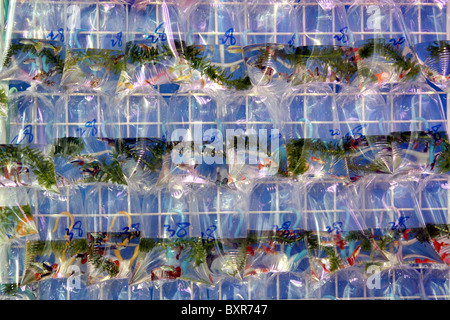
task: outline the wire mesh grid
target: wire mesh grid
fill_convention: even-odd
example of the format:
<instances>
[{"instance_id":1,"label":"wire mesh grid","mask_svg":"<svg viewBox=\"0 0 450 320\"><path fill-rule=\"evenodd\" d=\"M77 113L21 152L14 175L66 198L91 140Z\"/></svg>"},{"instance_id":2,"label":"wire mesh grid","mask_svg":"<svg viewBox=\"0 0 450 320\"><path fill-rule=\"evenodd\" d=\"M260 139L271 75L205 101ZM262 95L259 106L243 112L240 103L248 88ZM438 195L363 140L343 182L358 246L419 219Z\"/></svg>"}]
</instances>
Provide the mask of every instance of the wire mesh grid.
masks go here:
<instances>
[{"instance_id":1,"label":"wire mesh grid","mask_svg":"<svg viewBox=\"0 0 450 320\"><path fill-rule=\"evenodd\" d=\"M269 279L250 278L242 284L230 283L221 283L213 288L202 288L191 282L178 282L166 284L159 288L153 288L144 293L140 290L135 291L127 285L127 280L118 281L100 288L99 299L123 299L127 300L142 299L222 299L226 300L239 299L307 299L311 297L310 287L300 278L287 278L282 274L276 274ZM413 295L402 293L402 286L394 285L392 295L386 296L382 293L369 294L367 286L363 284L359 290L348 290L349 278L338 272L332 276L325 287L319 288L322 292L314 297L338 299L391 299L396 296L405 299L423 299L418 290L405 290ZM265 199L261 199L270 209L266 210L250 206L249 211L250 215L248 229L255 227L251 222L266 214L271 224L280 224L282 214L293 214L292 210L280 207L280 189L285 188L281 181L265 182ZM68 290L65 280L55 279L42 285L38 285L38 296L43 299L88 299L92 293L87 290ZM159 192L151 212L133 212L132 208L133 196L128 194L128 211L133 215L152 216L158 218L158 229L162 230L162 216L175 213L164 211L164 196ZM261 35L271 37L275 43L293 37L291 32L278 31L275 17L273 31L268 33L246 32L247 38ZM193 38L213 36L217 45L223 36L216 8L214 18L214 29L205 33L191 32L189 36ZM303 3L302 29L296 36L304 43L308 43L311 33L307 32L307 8L319 5L310 3ZM103 30L98 24L95 31L81 31L80 34L89 33L93 45L100 47L100 36L114 36L118 31ZM98 1L59 1L58 5L64 6L64 13L71 6L79 4L96 6L95 19L99 24L101 12ZM364 2L360 9L361 31L354 31L355 38L365 39L373 37L375 33L364 31L364 21L367 17L363 7L370 3ZM431 4L427 2L416 4L424 10L418 10L419 31L413 32L421 40L431 33L422 30L420 14L426 13ZM301 195L306 216L321 213L309 206L307 192L322 192L319 187L316 191L313 187ZM160 136L162 128L162 105L158 102L155 121L147 124L154 125L156 135ZM300 105L299 109L306 113L308 106L308 96L315 95L306 91L298 93L298 99L293 100ZM177 91L173 86L156 86L163 99L168 100ZM447 6L446 32L434 32L435 36L450 40L450 5ZM445 268L439 276L446 281L447 292L433 298L450 299L450 294L448 290L450 272ZM247 1L228 1L221 4L230 6L238 10L247 10ZM249 97L245 97L245 111L247 124L272 124L269 122L252 122L250 115ZM450 207L432 208L422 205L422 196L418 195L420 209L424 211L444 210L450 218ZM384 281L397 284L397 278L403 278L402 271L389 273ZM17 135L24 124L11 122L10 126L11 136ZM158 24L162 2L156 1L148 4L155 6L156 23ZM391 91L381 93L389 103L392 116L394 108ZM61 123L69 133L69 126L83 126L85 122L70 122L66 116L66 123ZM105 186L93 186L98 189L98 216L102 211L102 194L99 190ZM416 268L418 278L424 279L429 269ZM220 205L215 205L217 221L221 215L231 212L222 210ZM125 5L125 26L129 27L130 7ZM401 35L401 31L395 30L391 27L391 33L382 35L391 38ZM307 136L307 128L302 120L293 123L303 129L303 135ZM448 178L437 177L433 182L441 184L450 183ZM336 34L334 19L335 15L333 9L332 20L333 29L327 33L331 36ZM186 93L190 111L193 97L192 93ZM71 206L71 197L67 192L67 211ZM52 92L52 101L56 102L61 97ZM38 123L32 122L33 126L48 126L46 122ZM83 216L86 212L72 212L75 217ZM339 4L347 8L353 3L349 1ZM414 286L417 279L411 279L406 285ZM353 279L364 281L364 275L360 274ZM36 220L40 219L39 207L36 207ZM333 213L341 211L334 202ZM189 112L189 125L195 123ZM220 203L220 193L219 189L215 200ZM419 118L423 114L420 101L419 106ZM25 30L13 30L14 33L23 34ZM31 118L37 114L37 106L35 106ZM447 204L450 199L450 193L446 190ZM363 117L362 124L371 123ZM114 3L102 2L101 5L106 6ZM442 94L442 101L446 104L446 96ZM66 99L66 114L68 114L68 99ZM410 124L418 121L411 119L406 121ZM132 97L127 97L127 108ZM199 214L213 214L210 212L199 212ZM45 35L37 35L37 38L45 38ZM338 94L335 89L331 98ZM261 6L270 6L275 4L261 4ZM67 26L67 15L63 23ZM252 17L244 14L246 20ZM399 210L411 210L408 208L399 208ZM98 110L98 119L102 118ZM127 122L127 131L131 129ZM220 59L225 62L223 54ZM391 130L394 123L391 119ZM100 128L103 123L97 123ZM404 5L411 5L408 1ZM277 4L273 10L277 11ZM313 124L322 124L318 121ZM235 36L240 36L238 31ZM245 21L246 26L250 22ZM126 32L125 37L130 36ZM293 291L299 292L293 295Z\"/></svg>"}]
</instances>

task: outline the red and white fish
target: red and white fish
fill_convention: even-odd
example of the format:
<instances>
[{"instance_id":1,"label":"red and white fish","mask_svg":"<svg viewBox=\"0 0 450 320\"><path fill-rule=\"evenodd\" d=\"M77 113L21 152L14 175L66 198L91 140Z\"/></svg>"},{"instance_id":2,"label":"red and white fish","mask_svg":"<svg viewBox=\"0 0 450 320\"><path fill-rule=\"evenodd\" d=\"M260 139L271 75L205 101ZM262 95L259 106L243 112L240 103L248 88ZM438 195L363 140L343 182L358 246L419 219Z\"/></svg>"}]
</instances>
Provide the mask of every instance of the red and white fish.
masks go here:
<instances>
[{"instance_id":1,"label":"red and white fish","mask_svg":"<svg viewBox=\"0 0 450 320\"><path fill-rule=\"evenodd\" d=\"M320 164L325 164L325 162L319 158L318 158L314 156L311 158L311 160Z\"/></svg>"},{"instance_id":2,"label":"red and white fish","mask_svg":"<svg viewBox=\"0 0 450 320\"><path fill-rule=\"evenodd\" d=\"M163 265L152 270L151 273L151 279L152 281L164 279L176 279L180 277L182 272L181 268L179 266L175 267L172 265Z\"/></svg>"},{"instance_id":3,"label":"red and white fish","mask_svg":"<svg viewBox=\"0 0 450 320\"><path fill-rule=\"evenodd\" d=\"M348 259L347 257L347 261L351 267L352 266L356 263L356 260L359 254L361 249L360 245L358 245L352 253Z\"/></svg>"},{"instance_id":4,"label":"red and white fish","mask_svg":"<svg viewBox=\"0 0 450 320\"><path fill-rule=\"evenodd\" d=\"M374 75L377 77L378 81L379 85L380 84L388 80L389 78L389 73L386 72L382 72Z\"/></svg>"}]
</instances>

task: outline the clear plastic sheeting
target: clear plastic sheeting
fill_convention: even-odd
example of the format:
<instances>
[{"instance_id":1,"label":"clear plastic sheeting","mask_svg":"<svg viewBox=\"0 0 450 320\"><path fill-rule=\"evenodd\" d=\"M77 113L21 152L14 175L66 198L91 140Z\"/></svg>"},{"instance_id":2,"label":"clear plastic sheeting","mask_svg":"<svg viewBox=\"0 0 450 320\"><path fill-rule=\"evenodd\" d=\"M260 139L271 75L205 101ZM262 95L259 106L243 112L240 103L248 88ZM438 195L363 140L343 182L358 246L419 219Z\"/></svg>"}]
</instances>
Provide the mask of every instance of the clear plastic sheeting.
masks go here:
<instances>
[{"instance_id":1,"label":"clear plastic sheeting","mask_svg":"<svg viewBox=\"0 0 450 320\"><path fill-rule=\"evenodd\" d=\"M449 5L446 1L276 0L160 0L25 0L1 2L0 117L0 300L156 300L417 299L449 299L450 230L449 197L450 144L447 132L447 105L450 45Z\"/></svg>"}]
</instances>

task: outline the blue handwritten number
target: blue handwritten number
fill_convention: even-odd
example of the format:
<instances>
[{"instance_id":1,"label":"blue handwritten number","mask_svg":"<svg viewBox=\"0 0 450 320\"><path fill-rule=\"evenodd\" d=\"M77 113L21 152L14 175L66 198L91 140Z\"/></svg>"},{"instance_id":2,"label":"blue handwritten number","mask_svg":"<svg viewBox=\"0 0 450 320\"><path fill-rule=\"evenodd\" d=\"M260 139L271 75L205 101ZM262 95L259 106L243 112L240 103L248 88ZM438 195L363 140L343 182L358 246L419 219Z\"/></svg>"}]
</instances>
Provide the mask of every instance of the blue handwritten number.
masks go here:
<instances>
[{"instance_id":1,"label":"blue handwritten number","mask_svg":"<svg viewBox=\"0 0 450 320\"><path fill-rule=\"evenodd\" d=\"M89 121L85 123L85 127L88 128L92 128L91 133L92 136L96 136L98 132L98 130L96 126L96 119L91 120L93 121ZM86 131L87 130L83 130L83 128L78 128L75 130L80 132L80 136L83 136Z\"/></svg>"},{"instance_id":2,"label":"blue handwritten number","mask_svg":"<svg viewBox=\"0 0 450 320\"><path fill-rule=\"evenodd\" d=\"M72 229L72 231L77 230L78 232L78 237L82 237L83 235L83 229L81 228L82 224L82 222L80 221L76 221L73 226ZM64 230L66 231L66 235L69 236L69 240L70 242L73 238L74 234L73 232L68 232L71 231L67 228Z\"/></svg>"},{"instance_id":3,"label":"blue handwritten number","mask_svg":"<svg viewBox=\"0 0 450 320\"><path fill-rule=\"evenodd\" d=\"M403 44L405 42L405 38L403 37L401 37L398 39L393 38L388 41L391 42L392 42L394 46L396 46L398 50L399 46L399 45Z\"/></svg>"},{"instance_id":4,"label":"blue handwritten number","mask_svg":"<svg viewBox=\"0 0 450 320\"><path fill-rule=\"evenodd\" d=\"M118 47L122 47L122 32L120 32L116 34L116 38L111 40L113 48L114 47L117 45Z\"/></svg>"},{"instance_id":5,"label":"blue handwritten number","mask_svg":"<svg viewBox=\"0 0 450 320\"><path fill-rule=\"evenodd\" d=\"M331 134L331 136L340 135L340 130L338 129L332 130L334 129L330 129L329 131Z\"/></svg>"},{"instance_id":6,"label":"blue handwritten number","mask_svg":"<svg viewBox=\"0 0 450 320\"><path fill-rule=\"evenodd\" d=\"M123 229L122 227L123 234L124 234L128 237L132 236L131 235L131 233L129 231L129 227L124 227Z\"/></svg>"},{"instance_id":7,"label":"blue handwritten number","mask_svg":"<svg viewBox=\"0 0 450 320\"><path fill-rule=\"evenodd\" d=\"M206 242L210 243L216 240L213 234L217 229L218 228L214 225L211 225L205 232L206 233L202 232L201 233L202 240L203 244L205 241L204 237L206 236Z\"/></svg>"},{"instance_id":8,"label":"blue handwritten number","mask_svg":"<svg viewBox=\"0 0 450 320\"><path fill-rule=\"evenodd\" d=\"M92 136L95 136L96 135L98 131L95 125L96 123L96 119L91 120L93 121L87 122L86 121L85 127L88 128L92 128L91 132Z\"/></svg>"},{"instance_id":9,"label":"blue handwritten number","mask_svg":"<svg viewBox=\"0 0 450 320\"><path fill-rule=\"evenodd\" d=\"M164 22L160 24L155 30L155 34L159 35L159 37L161 41L165 41L167 40L167 36L165 32L164 33L164 29L161 30L163 31L158 31L163 27L164 23Z\"/></svg>"},{"instance_id":10,"label":"blue handwritten number","mask_svg":"<svg viewBox=\"0 0 450 320\"><path fill-rule=\"evenodd\" d=\"M291 225L291 221L286 221L280 226L282 227L278 227L278 225L274 225L275 231L278 232L283 231L281 235L283 237L288 237L291 233L291 231L289 229Z\"/></svg>"},{"instance_id":11,"label":"blue handwritten number","mask_svg":"<svg viewBox=\"0 0 450 320\"><path fill-rule=\"evenodd\" d=\"M211 225L204 233L202 230L202 242L205 243L205 241L208 243L212 242L216 239L213 234L217 229L218 228L214 225ZM206 240L203 238L205 238L206 235Z\"/></svg>"},{"instance_id":12,"label":"blue handwritten number","mask_svg":"<svg viewBox=\"0 0 450 320\"><path fill-rule=\"evenodd\" d=\"M333 233L331 232L336 231L336 234L338 234L343 231L342 227L343 223L338 221L333 223L332 226L327 226L326 228L328 233Z\"/></svg>"},{"instance_id":13,"label":"blue handwritten number","mask_svg":"<svg viewBox=\"0 0 450 320\"><path fill-rule=\"evenodd\" d=\"M173 237L175 235L176 231L177 230L171 229L171 226L169 225L164 225L164 226L166 229L166 231L172 233L168 236L171 237Z\"/></svg>"},{"instance_id":14,"label":"blue handwritten number","mask_svg":"<svg viewBox=\"0 0 450 320\"><path fill-rule=\"evenodd\" d=\"M15 136L11 142L13 145L13 143L20 144L27 136L28 138L28 143L30 143L33 141L34 137L34 136L32 133L32 126L27 124L17 136ZM19 142L18 138L21 134L23 136L21 140Z\"/></svg>"},{"instance_id":15,"label":"blue handwritten number","mask_svg":"<svg viewBox=\"0 0 450 320\"><path fill-rule=\"evenodd\" d=\"M159 41L165 41L167 40L167 36L163 29L162 30L164 23L163 21L155 30L155 35L150 35L145 39L148 40L150 39L152 43L155 43ZM161 31L159 30L162 29Z\"/></svg>"},{"instance_id":16,"label":"blue handwritten number","mask_svg":"<svg viewBox=\"0 0 450 320\"><path fill-rule=\"evenodd\" d=\"M405 231L407 228L405 223L409 218L409 216L403 216L399 218L398 221L394 222L390 222L390 224L392 224L391 230L397 230L401 232Z\"/></svg>"},{"instance_id":17,"label":"blue handwritten number","mask_svg":"<svg viewBox=\"0 0 450 320\"><path fill-rule=\"evenodd\" d=\"M345 27L341 29L340 30L341 35L335 35L334 38L343 43L347 43L348 41L348 37L347 33L348 31L348 27Z\"/></svg>"},{"instance_id":18,"label":"blue handwritten number","mask_svg":"<svg viewBox=\"0 0 450 320\"><path fill-rule=\"evenodd\" d=\"M180 238L182 238L186 236L187 235L187 231L186 228L190 226L190 223L186 222L184 223L178 223L176 224L178 228L175 230L176 229L171 229L171 226L169 225L164 225L164 226L166 229L166 231L172 233L168 236L170 237L172 237L175 235Z\"/></svg>"},{"instance_id":19,"label":"blue handwritten number","mask_svg":"<svg viewBox=\"0 0 450 320\"><path fill-rule=\"evenodd\" d=\"M181 238L187 235L187 231L188 230L184 229L190 226L190 223L186 223L188 222L184 223L178 223L177 226L179 227L177 233L176 231L176 236L180 238Z\"/></svg>"},{"instance_id":20,"label":"blue handwritten number","mask_svg":"<svg viewBox=\"0 0 450 320\"><path fill-rule=\"evenodd\" d=\"M133 224L131 225L131 229L137 230L136 231L136 235L139 236L140 234L139 228L140 224L140 223L136 223L138 224ZM130 228L128 226L123 228L122 227L123 232L127 237L131 237L131 233L129 232Z\"/></svg>"},{"instance_id":21,"label":"blue handwritten number","mask_svg":"<svg viewBox=\"0 0 450 320\"><path fill-rule=\"evenodd\" d=\"M290 48L294 47L295 41L295 33L290 40L288 42L289 47L292 47Z\"/></svg>"},{"instance_id":22,"label":"blue handwritten number","mask_svg":"<svg viewBox=\"0 0 450 320\"><path fill-rule=\"evenodd\" d=\"M231 46L236 44L236 39L233 34L234 30L232 27L225 32L225 37L223 38L221 38L221 44L225 44L228 40L229 38Z\"/></svg>"},{"instance_id":23,"label":"blue handwritten number","mask_svg":"<svg viewBox=\"0 0 450 320\"><path fill-rule=\"evenodd\" d=\"M441 139L441 136L439 132L438 131L441 126L442 125L436 125L432 127L431 128L431 132L429 128L426 129L426 133L431 133L436 142L437 141Z\"/></svg>"},{"instance_id":24,"label":"blue handwritten number","mask_svg":"<svg viewBox=\"0 0 450 320\"><path fill-rule=\"evenodd\" d=\"M60 37L60 41L64 42L64 30L65 29L61 28L58 30L58 34L55 35L53 31L53 30L48 34L46 38L50 38L50 40L56 40L58 36Z\"/></svg>"},{"instance_id":25,"label":"blue handwritten number","mask_svg":"<svg viewBox=\"0 0 450 320\"><path fill-rule=\"evenodd\" d=\"M354 136L357 138L364 138L364 136L361 132L363 128L367 126L366 124L364 125L360 125L356 126L356 127L346 134L344 138L348 141L351 140L352 136Z\"/></svg>"}]
</instances>

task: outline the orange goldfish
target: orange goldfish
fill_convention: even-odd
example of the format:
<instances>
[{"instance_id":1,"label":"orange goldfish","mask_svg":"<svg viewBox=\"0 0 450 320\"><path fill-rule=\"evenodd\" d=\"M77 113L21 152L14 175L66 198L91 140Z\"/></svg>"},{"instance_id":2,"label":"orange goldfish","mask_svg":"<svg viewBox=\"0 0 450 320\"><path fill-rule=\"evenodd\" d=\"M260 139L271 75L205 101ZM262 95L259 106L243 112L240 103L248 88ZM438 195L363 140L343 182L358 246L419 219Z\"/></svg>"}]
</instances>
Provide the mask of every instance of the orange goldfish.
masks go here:
<instances>
[{"instance_id":1,"label":"orange goldfish","mask_svg":"<svg viewBox=\"0 0 450 320\"><path fill-rule=\"evenodd\" d=\"M311 159L312 161L317 162L320 164L325 164L325 162L319 158L317 158L313 156Z\"/></svg>"},{"instance_id":2,"label":"orange goldfish","mask_svg":"<svg viewBox=\"0 0 450 320\"><path fill-rule=\"evenodd\" d=\"M387 80L389 76L389 74L385 72L381 72L383 73L375 74L376 78L377 76L378 82L380 84Z\"/></svg>"}]
</instances>

